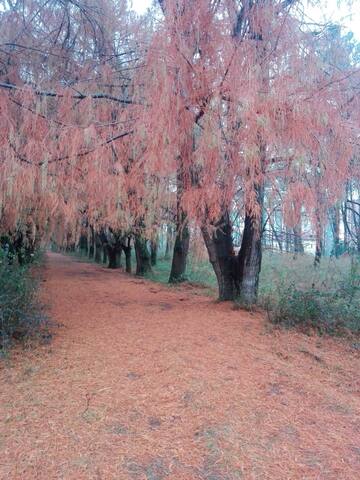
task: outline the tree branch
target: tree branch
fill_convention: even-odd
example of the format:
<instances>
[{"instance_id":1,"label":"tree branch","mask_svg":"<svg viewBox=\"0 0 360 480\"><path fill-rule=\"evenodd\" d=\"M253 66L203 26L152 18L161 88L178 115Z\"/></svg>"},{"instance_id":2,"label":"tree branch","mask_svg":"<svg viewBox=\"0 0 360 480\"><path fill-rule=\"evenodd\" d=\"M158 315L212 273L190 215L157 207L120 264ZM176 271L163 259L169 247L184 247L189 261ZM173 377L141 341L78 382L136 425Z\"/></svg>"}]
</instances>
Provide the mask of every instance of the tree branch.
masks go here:
<instances>
[{"instance_id":1,"label":"tree branch","mask_svg":"<svg viewBox=\"0 0 360 480\"><path fill-rule=\"evenodd\" d=\"M123 99L104 93L100 93L90 94L84 94L80 93L76 94L70 96L70 98L77 100L82 100L87 98L96 99L104 99L113 101L124 104L131 104L135 103L131 100ZM38 89L34 89L34 93L39 96L48 97L64 98L65 95L50 91L43 91ZM24 91L25 89L14 84L8 83L0 82L0 88L11 90L20 91Z\"/></svg>"}]
</instances>

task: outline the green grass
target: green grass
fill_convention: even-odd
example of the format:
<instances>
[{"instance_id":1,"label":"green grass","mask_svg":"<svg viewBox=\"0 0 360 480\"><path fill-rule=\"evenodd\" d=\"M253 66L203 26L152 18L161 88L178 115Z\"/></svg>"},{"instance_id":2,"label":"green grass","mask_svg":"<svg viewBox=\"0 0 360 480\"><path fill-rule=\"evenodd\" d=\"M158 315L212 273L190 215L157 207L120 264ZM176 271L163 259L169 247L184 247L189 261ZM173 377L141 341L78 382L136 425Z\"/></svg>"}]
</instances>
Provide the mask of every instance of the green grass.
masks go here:
<instances>
[{"instance_id":1,"label":"green grass","mask_svg":"<svg viewBox=\"0 0 360 480\"><path fill-rule=\"evenodd\" d=\"M213 269L208 261L198 261L193 256L189 255L187 266L186 277L188 283L201 286L209 287L208 291L215 295L217 286L216 278ZM171 261L163 258L159 258L156 266L152 266L152 273L146 276L154 281L161 283L168 283L171 266Z\"/></svg>"},{"instance_id":2,"label":"green grass","mask_svg":"<svg viewBox=\"0 0 360 480\"><path fill-rule=\"evenodd\" d=\"M351 261L350 257L343 257L339 259L331 258L323 258L319 268L314 268L313 263L313 256L304 254L295 257L291 254L265 251L263 255L262 269L260 274L259 293L260 302L273 292L275 292L277 286L283 283L294 283L300 288L305 288L312 285L321 290L330 290L336 284L341 283L346 275L350 274L351 266ZM216 278L211 265L208 261L199 261L194 257L190 255L188 261L186 276L189 282L196 284L204 285L216 289L217 285ZM160 258L149 277L153 280L162 283L167 283L169 276L171 265L171 260L167 260Z\"/></svg>"},{"instance_id":3,"label":"green grass","mask_svg":"<svg viewBox=\"0 0 360 480\"><path fill-rule=\"evenodd\" d=\"M345 255L338 259L334 258L323 258L319 267L313 267L313 256L305 254L296 256L290 254L264 251L259 286L259 305L267 310L271 321L288 327L295 326L314 329L322 333L335 333L345 330L350 330L356 333L360 333L360 263L359 259ZM216 278L209 261L199 261L191 255L188 260L187 279L192 284L209 287L203 292L213 296L217 296L217 287ZM167 283L171 266L171 260L160 259L148 278L161 283Z\"/></svg>"}]
</instances>

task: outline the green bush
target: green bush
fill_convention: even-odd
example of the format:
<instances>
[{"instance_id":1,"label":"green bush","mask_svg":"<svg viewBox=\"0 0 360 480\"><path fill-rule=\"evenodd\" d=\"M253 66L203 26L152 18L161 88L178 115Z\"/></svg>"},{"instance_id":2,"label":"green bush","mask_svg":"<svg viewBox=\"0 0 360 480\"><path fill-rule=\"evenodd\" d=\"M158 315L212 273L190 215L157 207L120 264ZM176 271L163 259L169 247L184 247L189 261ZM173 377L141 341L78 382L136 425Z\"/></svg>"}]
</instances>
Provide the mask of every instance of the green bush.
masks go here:
<instances>
[{"instance_id":1,"label":"green bush","mask_svg":"<svg viewBox=\"0 0 360 480\"><path fill-rule=\"evenodd\" d=\"M349 272L341 279L333 282L332 288L321 289L312 283L310 288L300 287L292 283L286 285L283 278L278 284L276 292L268 300L266 305L269 318L273 323L283 325L287 327L297 326L307 330L311 329L323 333L335 334L349 331L360 334L360 283L359 264L358 260L352 260ZM320 284L324 287L324 281Z\"/></svg>"},{"instance_id":2,"label":"green bush","mask_svg":"<svg viewBox=\"0 0 360 480\"><path fill-rule=\"evenodd\" d=\"M0 247L0 354L4 354L13 343L16 340L26 341L38 335L44 335L47 324L47 320L37 296L37 287L38 283L30 271L29 266L21 266L16 262L9 262L7 257Z\"/></svg>"}]
</instances>

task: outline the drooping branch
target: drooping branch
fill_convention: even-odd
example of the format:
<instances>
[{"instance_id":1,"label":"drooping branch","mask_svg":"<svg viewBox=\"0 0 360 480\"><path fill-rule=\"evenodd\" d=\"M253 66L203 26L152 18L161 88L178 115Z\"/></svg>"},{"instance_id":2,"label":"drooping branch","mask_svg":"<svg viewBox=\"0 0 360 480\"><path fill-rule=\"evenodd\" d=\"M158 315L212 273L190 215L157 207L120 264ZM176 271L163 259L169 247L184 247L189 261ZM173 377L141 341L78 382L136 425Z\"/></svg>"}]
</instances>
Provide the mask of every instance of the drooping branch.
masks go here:
<instances>
[{"instance_id":1,"label":"drooping branch","mask_svg":"<svg viewBox=\"0 0 360 480\"><path fill-rule=\"evenodd\" d=\"M74 100L95 99L103 99L112 101L123 104L133 104L134 102L129 99L124 99L101 92L92 94L85 94L80 92L69 96ZM66 95L51 91L44 91L36 88L32 90L37 96L46 97L64 98ZM8 83L0 82L0 88L11 90L20 91L25 91L25 89L14 84Z\"/></svg>"},{"instance_id":2,"label":"drooping branch","mask_svg":"<svg viewBox=\"0 0 360 480\"><path fill-rule=\"evenodd\" d=\"M40 167L46 164L54 163L63 161L69 159L73 157L82 157L94 152L99 148L101 148L109 144L127 136L133 134L133 131L129 131L122 133L112 137L103 142L102 142L91 149L85 150L87 151L80 152L74 155L66 155L58 157L53 158L46 161L45 160L38 162L32 162L24 156L19 153L16 148L14 144L10 141L9 142L10 147L11 147L20 161L33 166L38 166Z\"/></svg>"}]
</instances>

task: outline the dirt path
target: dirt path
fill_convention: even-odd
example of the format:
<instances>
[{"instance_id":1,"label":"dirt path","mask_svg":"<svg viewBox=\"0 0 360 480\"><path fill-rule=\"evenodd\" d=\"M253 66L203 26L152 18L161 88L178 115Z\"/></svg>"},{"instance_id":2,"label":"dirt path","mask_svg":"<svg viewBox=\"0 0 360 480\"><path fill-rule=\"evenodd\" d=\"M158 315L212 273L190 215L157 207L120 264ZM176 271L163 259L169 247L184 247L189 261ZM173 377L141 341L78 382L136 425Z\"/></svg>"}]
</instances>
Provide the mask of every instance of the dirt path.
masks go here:
<instances>
[{"instance_id":1,"label":"dirt path","mask_svg":"<svg viewBox=\"0 0 360 480\"><path fill-rule=\"evenodd\" d=\"M51 253L45 270L44 296L53 318L61 324L52 343L35 351L15 354L8 365L1 367L0 392L1 435L0 440L0 478L10 480L94 479L103 480L180 480L293 479L356 480L360 470L360 438L359 353L348 344L330 339L310 338L291 332L270 331L260 316L233 310L230 305L221 305L185 289L177 290Z\"/></svg>"}]
</instances>

